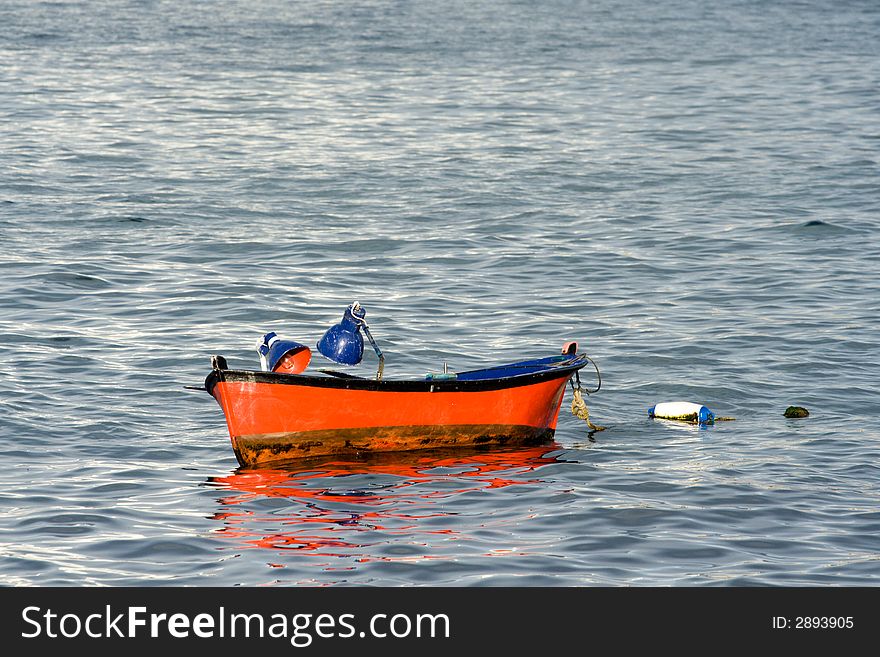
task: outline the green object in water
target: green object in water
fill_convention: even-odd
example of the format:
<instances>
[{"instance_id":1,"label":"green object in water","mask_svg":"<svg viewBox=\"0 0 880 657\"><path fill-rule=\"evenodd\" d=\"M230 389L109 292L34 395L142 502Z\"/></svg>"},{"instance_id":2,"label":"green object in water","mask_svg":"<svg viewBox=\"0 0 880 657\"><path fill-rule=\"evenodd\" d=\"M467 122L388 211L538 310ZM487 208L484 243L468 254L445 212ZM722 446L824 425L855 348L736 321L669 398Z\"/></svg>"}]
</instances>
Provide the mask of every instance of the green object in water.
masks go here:
<instances>
[{"instance_id":1,"label":"green object in water","mask_svg":"<svg viewBox=\"0 0 880 657\"><path fill-rule=\"evenodd\" d=\"M797 406L789 406L784 413L784 417L789 418L804 418L809 416L809 412L806 408Z\"/></svg>"}]
</instances>

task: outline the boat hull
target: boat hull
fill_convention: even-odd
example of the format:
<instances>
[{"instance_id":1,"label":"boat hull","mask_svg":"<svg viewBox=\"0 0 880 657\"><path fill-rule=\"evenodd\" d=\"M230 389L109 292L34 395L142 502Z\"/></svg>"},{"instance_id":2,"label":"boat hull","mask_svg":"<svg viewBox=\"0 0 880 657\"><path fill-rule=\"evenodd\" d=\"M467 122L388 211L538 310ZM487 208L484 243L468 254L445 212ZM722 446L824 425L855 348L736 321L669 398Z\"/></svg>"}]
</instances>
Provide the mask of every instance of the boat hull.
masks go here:
<instances>
[{"instance_id":1,"label":"boat hull","mask_svg":"<svg viewBox=\"0 0 880 657\"><path fill-rule=\"evenodd\" d=\"M206 387L224 411L235 456L243 467L276 461L321 456L472 446L528 445L551 441L554 435L566 384L574 369L565 368L537 374L479 381L384 381L333 378L217 369L208 376Z\"/></svg>"},{"instance_id":2,"label":"boat hull","mask_svg":"<svg viewBox=\"0 0 880 657\"><path fill-rule=\"evenodd\" d=\"M333 430L286 432L270 434L255 434L232 437L233 448L240 465L257 465L274 461L318 457L471 446L489 447L543 444L553 440L554 429L500 424L496 425L448 425L436 426L426 425L337 429Z\"/></svg>"}]
</instances>

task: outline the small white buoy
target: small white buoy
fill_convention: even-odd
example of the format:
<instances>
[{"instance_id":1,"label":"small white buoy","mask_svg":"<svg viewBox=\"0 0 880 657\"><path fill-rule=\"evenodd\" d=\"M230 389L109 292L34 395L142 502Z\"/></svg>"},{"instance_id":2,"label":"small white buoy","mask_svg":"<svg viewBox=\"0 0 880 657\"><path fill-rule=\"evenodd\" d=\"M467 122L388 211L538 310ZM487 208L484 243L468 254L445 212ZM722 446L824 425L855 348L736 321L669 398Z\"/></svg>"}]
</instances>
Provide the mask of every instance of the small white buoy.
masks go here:
<instances>
[{"instance_id":1,"label":"small white buoy","mask_svg":"<svg viewBox=\"0 0 880 657\"><path fill-rule=\"evenodd\" d=\"M650 418L654 418L674 420L689 422L697 424L714 424L715 420L715 414L703 405L690 402L665 402L657 404L648 409L648 414Z\"/></svg>"}]
</instances>

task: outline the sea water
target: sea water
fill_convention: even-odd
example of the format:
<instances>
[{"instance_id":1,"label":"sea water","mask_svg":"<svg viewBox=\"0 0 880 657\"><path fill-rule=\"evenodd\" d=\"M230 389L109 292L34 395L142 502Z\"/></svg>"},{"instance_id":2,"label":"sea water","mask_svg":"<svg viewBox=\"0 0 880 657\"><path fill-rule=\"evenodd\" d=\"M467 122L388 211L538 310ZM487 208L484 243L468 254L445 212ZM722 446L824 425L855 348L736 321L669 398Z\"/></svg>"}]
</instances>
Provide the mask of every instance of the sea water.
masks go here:
<instances>
[{"instance_id":1,"label":"sea water","mask_svg":"<svg viewBox=\"0 0 880 657\"><path fill-rule=\"evenodd\" d=\"M143 1L45 2L10 0L0 5L0 470L0 585L876 585L880 580L880 399L880 166L880 5L873 1L500 1ZM540 448L388 456L253 470L238 470L221 410L199 387L218 353L238 368L260 368L253 344L266 331L312 345L354 299L360 301L386 358L385 377L404 377L552 355L571 339L600 366L603 388L587 398L597 434L570 414L567 393L554 442ZM647 418L646 408L671 399L700 403L735 421L700 427ZM791 404L807 406L810 417L792 421L781 414ZM369 376L376 365L369 350L358 373ZM595 373L587 367L583 387L595 387Z\"/></svg>"}]
</instances>

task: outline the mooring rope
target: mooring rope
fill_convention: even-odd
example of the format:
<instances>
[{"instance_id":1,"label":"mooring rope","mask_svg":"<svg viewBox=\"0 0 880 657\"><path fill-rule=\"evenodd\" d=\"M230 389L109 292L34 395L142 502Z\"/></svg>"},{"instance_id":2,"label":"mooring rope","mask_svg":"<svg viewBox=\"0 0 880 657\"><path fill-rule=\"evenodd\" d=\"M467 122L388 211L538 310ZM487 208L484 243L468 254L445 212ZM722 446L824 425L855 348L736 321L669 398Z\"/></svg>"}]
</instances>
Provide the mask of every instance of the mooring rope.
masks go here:
<instances>
[{"instance_id":1,"label":"mooring rope","mask_svg":"<svg viewBox=\"0 0 880 657\"><path fill-rule=\"evenodd\" d=\"M581 389L578 387L574 392L571 409L574 416L584 420L592 431L601 431L607 427L595 425L590 421L589 410L582 396Z\"/></svg>"},{"instance_id":2,"label":"mooring rope","mask_svg":"<svg viewBox=\"0 0 880 657\"><path fill-rule=\"evenodd\" d=\"M576 387L570 376L569 381L573 391L573 398L571 406L571 411L574 416L584 420L587 424L591 431L604 431L606 427L593 424L589 415L589 410L583 398L582 392L586 392L588 395L596 393L601 387L601 375L597 364L588 356L584 355L593 365L597 373L598 385L594 390L583 390L579 376L579 371L575 371L574 378L576 381Z\"/></svg>"}]
</instances>

